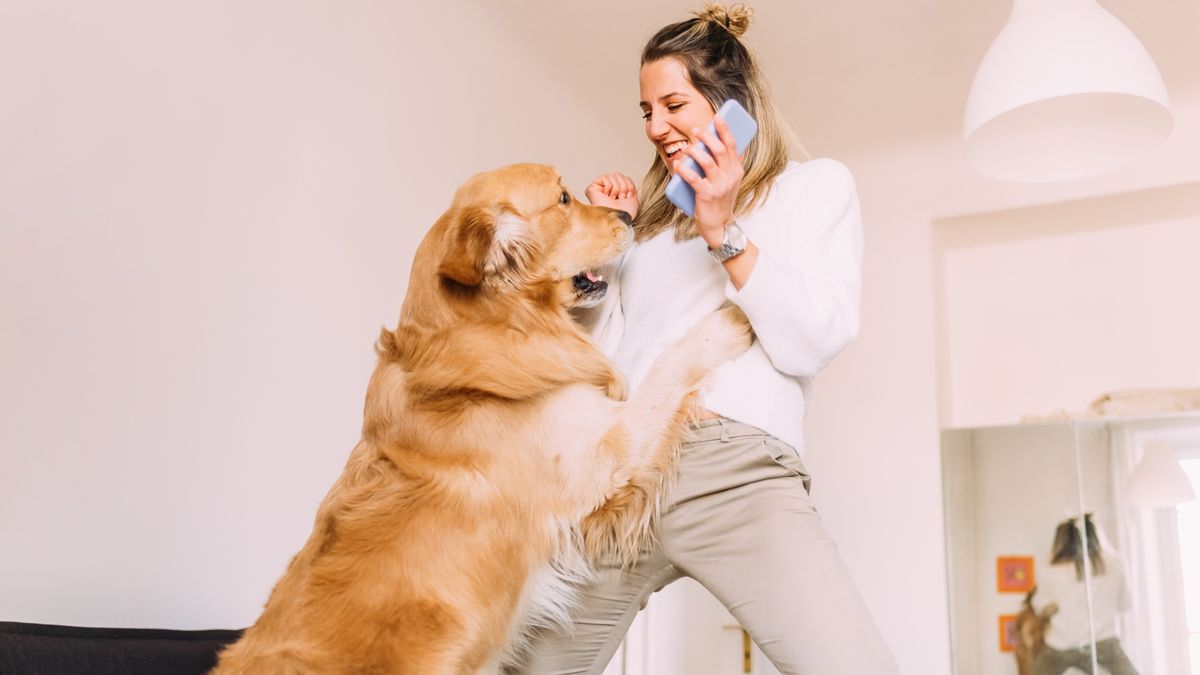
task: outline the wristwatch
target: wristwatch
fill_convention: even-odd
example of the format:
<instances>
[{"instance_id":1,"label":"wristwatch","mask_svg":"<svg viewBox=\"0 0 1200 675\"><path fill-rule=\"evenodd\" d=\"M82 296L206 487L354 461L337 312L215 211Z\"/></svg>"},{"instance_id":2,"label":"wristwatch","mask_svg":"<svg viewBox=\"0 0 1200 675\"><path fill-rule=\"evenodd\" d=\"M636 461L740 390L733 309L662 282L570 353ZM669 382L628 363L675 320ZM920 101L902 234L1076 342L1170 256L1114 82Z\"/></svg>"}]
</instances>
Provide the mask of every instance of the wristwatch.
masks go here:
<instances>
[{"instance_id":1,"label":"wristwatch","mask_svg":"<svg viewBox=\"0 0 1200 675\"><path fill-rule=\"evenodd\" d=\"M745 233L737 223L734 221L725 226L723 241L721 247L708 249L709 254L716 260L722 263L735 257L744 252L748 241Z\"/></svg>"}]
</instances>

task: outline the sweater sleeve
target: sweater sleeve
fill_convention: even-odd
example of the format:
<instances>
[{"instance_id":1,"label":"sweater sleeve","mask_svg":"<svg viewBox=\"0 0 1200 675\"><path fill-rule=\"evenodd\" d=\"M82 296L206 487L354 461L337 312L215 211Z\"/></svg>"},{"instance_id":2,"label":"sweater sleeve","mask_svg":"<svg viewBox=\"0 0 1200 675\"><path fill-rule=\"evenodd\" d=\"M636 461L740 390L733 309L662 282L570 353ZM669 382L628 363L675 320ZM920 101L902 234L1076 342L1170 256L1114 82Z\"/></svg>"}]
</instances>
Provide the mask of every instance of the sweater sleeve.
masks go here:
<instances>
[{"instance_id":1,"label":"sweater sleeve","mask_svg":"<svg viewBox=\"0 0 1200 675\"><path fill-rule=\"evenodd\" d=\"M812 377L826 365L858 334L861 286L862 231L861 214L854 180L847 167L833 160L819 159L810 176L780 176L774 189L781 189L779 222L770 225L785 229L784 236L773 239L787 244L769 249L759 245L759 256L747 282L738 291L731 282L726 285L726 296L746 313L759 342L776 369L791 376Z\"/></svg>"}]
</instances>

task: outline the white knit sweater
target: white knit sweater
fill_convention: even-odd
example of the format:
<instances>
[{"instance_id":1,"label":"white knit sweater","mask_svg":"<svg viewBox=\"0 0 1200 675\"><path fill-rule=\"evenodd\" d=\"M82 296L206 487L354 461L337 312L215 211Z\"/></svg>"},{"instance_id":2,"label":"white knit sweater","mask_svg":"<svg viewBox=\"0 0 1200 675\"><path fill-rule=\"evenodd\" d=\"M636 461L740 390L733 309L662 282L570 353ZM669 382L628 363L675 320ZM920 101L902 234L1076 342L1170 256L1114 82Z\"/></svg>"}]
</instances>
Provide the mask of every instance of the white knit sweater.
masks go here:
<instances>
[{"instance_id":1,"label":"white knit sweater","mask_svg":"<svg viewBox=\"0 0 1200 675\"><path fill-rule=\"evenodd\" d=\"M630 249L616 269L605 273L611 284L605 301L586 318L600 347L628 377L631 390L644 378L655 358L702 318L729 300L745 310L757 337L750 351L716 371L712 386L705 395L704 406L718 414L760 428L803 452L803 422L814 376L848 344L858 330L861 281L862 232L860 211L854 179L843 164L826 158L803 163L791 162L773 184L769 197L758 209L736 220L761 252L749 279L740 291L734 288L722 266L708 254L702 238L677 243L670 229Z\"/></svg>"}]
</instances>

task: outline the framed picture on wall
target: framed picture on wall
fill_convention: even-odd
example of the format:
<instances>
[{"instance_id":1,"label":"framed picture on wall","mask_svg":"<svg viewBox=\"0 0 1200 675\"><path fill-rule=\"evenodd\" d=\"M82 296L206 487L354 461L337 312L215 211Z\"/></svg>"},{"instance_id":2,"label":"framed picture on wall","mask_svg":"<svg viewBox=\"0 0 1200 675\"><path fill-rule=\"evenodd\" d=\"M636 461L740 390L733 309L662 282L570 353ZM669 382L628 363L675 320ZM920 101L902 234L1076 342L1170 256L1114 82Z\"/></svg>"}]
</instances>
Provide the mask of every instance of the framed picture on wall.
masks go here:
<instances>
[{"instance_id":1,"label":"framed picture on wall","mask_svg":"<svg viewBox=\"0 0 1200 675\"><path fill-rule=\"evenodd\" d=\"M1016 628L1016 621L1017 615L1000 615L998 620L999 638L999 650L1002 652L1013 652L1019 645L1020 641L1020 637Z\"/></svg>"},{"instance_id":2,"label":"framed picture on wall","mask_svg":"<svg viewBox=\"0 0 1200 675\"><path fill-rule=\"evenodd\" d=\"M1033 556L997 556L997 575L996 582L998 593L1026 593L1035 586L1034 560Z\"/></svg>"}]
</instances>

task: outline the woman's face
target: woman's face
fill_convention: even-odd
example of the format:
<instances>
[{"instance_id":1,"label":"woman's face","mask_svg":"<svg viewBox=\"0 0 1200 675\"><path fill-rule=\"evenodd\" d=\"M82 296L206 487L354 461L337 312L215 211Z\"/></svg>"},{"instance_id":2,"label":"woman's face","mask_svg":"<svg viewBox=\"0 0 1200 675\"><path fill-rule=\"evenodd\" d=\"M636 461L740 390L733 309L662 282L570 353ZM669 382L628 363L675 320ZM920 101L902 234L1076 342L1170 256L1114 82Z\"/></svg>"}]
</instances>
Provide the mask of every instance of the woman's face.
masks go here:
<instances>
[{"instance_id":1,"label":"woman's face","mask_svg":"<svg viewBox=\"0 0 1200 675\"><path fill-rule=\"evenodd\" d=\"M704 129L713 119L715 112L711 105L691 83L683 63L672 57L666 57L646 64L640 70L640 105L643 111L646 135L653 144L670 172L674 174L673 159L686 157L681 150L698 139L693 135L692 129Z\"/></svg>"}]
</instances>

